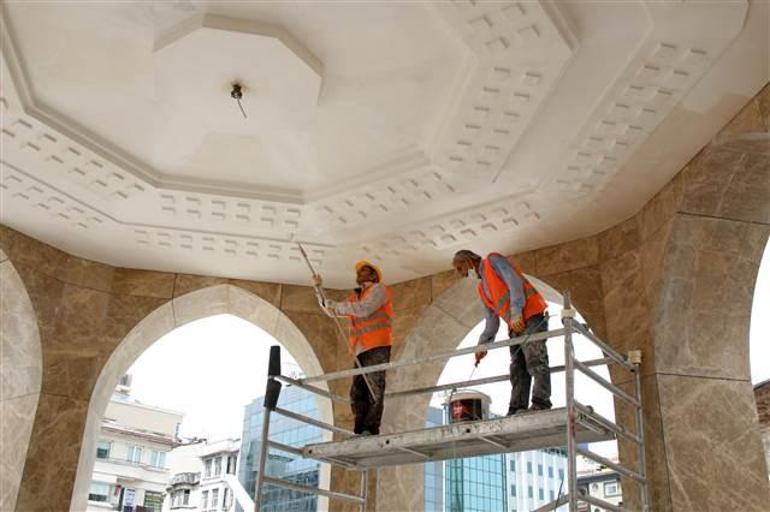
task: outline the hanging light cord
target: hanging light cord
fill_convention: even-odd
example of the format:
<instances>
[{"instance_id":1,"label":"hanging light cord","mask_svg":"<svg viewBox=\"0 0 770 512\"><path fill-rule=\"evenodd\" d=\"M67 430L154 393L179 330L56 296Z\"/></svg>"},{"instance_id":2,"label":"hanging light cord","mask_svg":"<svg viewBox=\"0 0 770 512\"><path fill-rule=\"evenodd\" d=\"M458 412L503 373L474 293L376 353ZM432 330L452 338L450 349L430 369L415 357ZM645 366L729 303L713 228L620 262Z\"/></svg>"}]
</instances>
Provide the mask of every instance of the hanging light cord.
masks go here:
<instances>
[{"instance_id":1,"label":"hanging light cord","mask_svg":"<svg viewBox=\"0 0 770 512\"><path fill-rule=\"evenodd\" d=\"M243 96L242 86L238 83L234 83L232 86L231 97L237 101L238 105L243 116L246 120L247 115L242 103L241 100Z\"/></svg>"},{"instance_id":2,"label":"hanging light cord","mask_svg":"<svg viewBox=\"0 0 770 512\"><path fill-rule=\"evenodd\" d=\"M247 115L244 109L240 98L237 98L236 100L243 116L246 120L247 116Z\"/></svg>"}]
</instances>

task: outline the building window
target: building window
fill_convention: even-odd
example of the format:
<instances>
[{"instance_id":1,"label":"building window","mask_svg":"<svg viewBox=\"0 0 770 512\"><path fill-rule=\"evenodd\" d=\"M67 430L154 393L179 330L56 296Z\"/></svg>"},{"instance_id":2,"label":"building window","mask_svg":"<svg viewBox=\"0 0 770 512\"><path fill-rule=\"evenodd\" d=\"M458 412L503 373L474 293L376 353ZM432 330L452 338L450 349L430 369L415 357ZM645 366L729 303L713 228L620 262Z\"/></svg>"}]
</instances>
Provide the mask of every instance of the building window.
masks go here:
<instances>
[{"instance_id":1,"label":"building window","mask_svg":"<svg viewBox=\"0 0 770 512\"><path fill-rule=\"evenodd\" d=\"M559 479L562 481L564 480L564 471L563 469L559 469L558 472Z\"/></svg>"},{"instance_id":2,"label":"building window","mask_svg":"<svg viewBox=\"0 0 770 512\"><path fill-rule=\"evenodd\" d=\"M225 487L223 491L223 496L222 509L225 510L229 510L230 508L230 500L232 496L230 492L228 487Z\"/></svg>"},{"instance_id":3,"label":"building window","mask_svg":"<svg viewBox=\"0 0 770 512\"><path fill-rule=\"evenodd\" d=\"M527 464L527 472L528 474L532 474L532 463L528 461Z\"/></svg>"},{"instance_id":4,"label":"building window","mask_svg":"<svg viewBox=\"0 0 770 512\"><path fill-rule=\"evenodd\" d=\"M538 493L538 499L542 501L543 499L544 501L544 490L543 488L539 488Z\"/></svg>"},{"instance_id":5,"label":"building window","mask_svg":"<svg viewBox=\"0 0 770 512\"><path fill-rule=\"evenodd\" d=\"M512 497L516 497L517 495L517 490L516 485L511 485L510 488L510 493Z\"/></svg>"},{"instance_id":6,"label":"building window","mask_svg":"<svg viewBox=\"0 0 770 512\"><path fill-rule=\"evenodd\" d=\"M221 475L222 469L222 457L220 456L215 459L214 466L214 476L218 476Z\"/></svg>"},{"instance_id":7,"label":"building window","mask_svg":"<svg viewBox=\"0 0 770 512\"><path fill-rule=\"evenodd\" d=\"M201 495L201 510L205 512L208 508L208 499L209 491L203 491Z\"/></svg>"},{"instance_id":8,"label":"building window","mask_svg":"<svg viewBox=\"0 0 770 512\"><path fill-rule=\"evenodd\" d=\"M215 510L218 506L219 500L219 489L215 489L211 491L211 510Z\"/></svg>"},{"instance_id":9,"label":"building window","mask_svg":"<svg viewBox=\"0 0 770 512\"><path fill-rule=\"evenodd\" d=\"M538 476L543 476L543 466L542 464L538 464Z\"/></svg>"},{"instance_id":10,"label":"building window","mask_svg":"<svg viewBox=\"0 0 770 512\"><path fill-rule=\"evenodd\" d=\"M211 460L210 458L205 460L205 467L204 474L205 478L210 478L212 473L212 458Z\"/></svg>"},{"instance_id":11,"label":"building window","mask_svg":"<svg viewBox=\"0 0 770 512\"><path fill-rule=\"evenodd\" d=\"M144 505L146 512L161 512L162 508L163 500L163 495L164 494L150 491L145 491L144 501Z\"/></svg>"},{"instance_id":12,"label":"building window","mask_svg":"<svg viewBox=\"0 0 770 512\"><path fill-rule=\"evenodd\" d=\"M553 490L550 490L549 493L549 500L553 501L554 499L555 501L555 495Z\"/></svg>"},{"instance_id":13,"label":"building window","mask_svg":"<svg viewBox=\"0 0 770 512\"><path fill-rule=\"evenodd\" d=\"M604 496L616 496L621 493L619 493L618 483L619 482L615 481L610 482L604 482Z\"/></svg>"},{"instance_id":14,"label":"building window","mask_svg":"<svg viewBox=\"0 0 770 512\"><path fill-rule=\"evenodd\" d=\"M236 474L237 460L237 455L233 454L227 458L227 473L230 474Z\"/></svg>"},{"instance_id":15,"label":"building window","mask_svg":"<svg viewBox=\"0 0 770 512\"><path fill-rule=\"evenodd\" d=\"M107 502L109 498L111 488L109 484L98 482L92 482L89 491L88 500L98 502Z\"/></svg>"},{"instance_id":16,"label":"building window","mask_svg":"<svg viewBox=\"0 0 770 512\"><path fill-rule=\"evenodd\" d=\"M165 463L166 453L155 450L152 450L151 455L151 459L150 464L157 468L165 468Z\"/></svg>"},{"instance_id":17,"label":"building window","mask_svg":"<svg viewBox=\"0 0 770 512\"><path fill-rule=\"evenodd\" d=\"M131 462L137 464L141 463L142 451L142 447L136 446L128 446L127 458L128 462Z\"/></svg>"},{"instance_id":18,"label":"building window","mask_svg":"<svg viewBox=\"0 0 770 512\"><path fill-rule=\"evenodd\" d=\"M516 460L514 459L510 459L510 470L511 472L515 472L516 470Z\"/></svg>"},{"instance_id":19,"label":"building window","mask_svg":"<svg viewBox=\"0 0 770 512\"><path fill-rule=\"evenodd\" d=\"M110 455L111 443L108 441L99 441L97 447L96 457L99 459L108 459Z\"/></svg>"},{"instance_id":20,"label":"building window","mask_svg":"<svg viewBox=\"0 0 770 512\"><path fill-rule=\"evenodd\" d=\"M553 478L554 476L553 468L554 467L550 466L548 468L548 476L549 478Z\"/></svg>"},{"instance_id":21,"label":"building window","mask_svg":"<svg viewBox=\"0 0 770 512\"><path fill-rule=\"evenodd\" d=\"M531 485L529 486L528 487L528 498L532 499L534 497L533 488Z\"/></svg>"}]
</instances>

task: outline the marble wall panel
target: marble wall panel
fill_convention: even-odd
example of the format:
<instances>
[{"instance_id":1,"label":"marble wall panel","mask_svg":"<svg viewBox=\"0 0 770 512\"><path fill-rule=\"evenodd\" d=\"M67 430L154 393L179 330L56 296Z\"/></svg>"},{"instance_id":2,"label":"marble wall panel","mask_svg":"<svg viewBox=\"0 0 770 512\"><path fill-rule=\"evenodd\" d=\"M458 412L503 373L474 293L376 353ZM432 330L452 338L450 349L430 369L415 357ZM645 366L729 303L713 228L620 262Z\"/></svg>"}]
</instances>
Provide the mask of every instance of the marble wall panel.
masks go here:
<instances>
[{"instance_id":1,"label":"marble wall panel","mask_svg":"<svg viewBox=\"0 0 770 512\"><path fill-rule=\"evenodd\" d=\"M477 294L478 279L471 277L459 280L439 296L434 297L433 306L427 310L438 309L453 319L469 331L484 319L484 306Z\"/></svg>"},{"instance_id":2,"label":"marble wall panel","mask_svg":"<svg viewBox=\"0 0 770 512\"><path fill-rule=\"evenodd\" d=\"M134 295L170 299L174 296L175 274L143 270L120 268L116 268L113 282L112 291L117 294L126 295Z\"/></svg>"},{"instance_id":3,"label":"marble wall panel","mask_svg":"<svg viewBox=\"0 0 770 512\"><path fill-rule=\"evenodd\" d=\"M508 257L509 261L518 265L523 273L528 274L535 275L537 271L536 251L529 251L521 253Z\"/></svg>"},{"instance_id":4,"label":"marble wall panel","mask_svg":"<svg viewBox=\"0 0 770 512\"><path fill-rule=\"evenodd\" d=\"M402 466L382 468L378 470L380 483L377 490L377 511L388 512L419 511L424 510L423 486L414 483L424 481L423 467L419 465L406 465Z\"/></svg>"},{"instance_id":5,"label":"marble wall panel","mask_svg":"<svg viewBox=\"0 0 770 512\"><path fill-rule=\"evenodd\" d=\"M394 285L390 286L393 296L393 306L396 314L406 311L418 310L430 303L432 299L431 278L426 276L425 278L415 279Z\"/></svg>"},{"instance_id":6,"label":"marble wall panel","mask_svg":"<svg viewBox=\"0 0 770 512\"><path fill-rule=\"evenodd\" d=\"M0 400L0 415L3 427L0 431L0 510L7 511L16 510L15 506L25 463L39 396L38 394L26 394L28 395Z\"/></svg>"},{"instance_id":7,"label":"marble wall panel","mask_svg":"<svg viewBox=\"0 0 770 512\"><path fill-rule=\"evenodd\" d=\"M0 399L5 400L40 392L42 374L41 366L42 356L40 338L34 309L23 283L10 261L0 262L0 324L2 328L0 332Z\"/></svg>"},{"instance_id":8,"label":"marble wall panel","mask_svg":"<svg viewBox=\"0 0 770 512\"><path fill-rule=\"evenodd\" d=\"M745 153L745 159L742 163L742 168L729 181L719 207L719 215L726 218L739 219L770 224L770 174L770 139L763 141L762 145L765 151L756 153Z\"/></svg>"},{"instance_id":9,"label":"marble wall panel","mask_svg":"<svg viewBox=\"0 0 770 512\"><path fill-rule=\"evenodd\" d=\"M639 229L640 241L645 241L650 238L669 221L679 211L685 191L686 176L697 163L701 155L699 154L692 159L683 170L670 181L651 199L645 205L637 215Z\"/></svg>"},{"instance_id":10,"label":"marble wall panel","mask_svg":"<svg viewBox=\"0 0 770 512\"><path fill-rule=\"evenodd\" d=\"M770 493L755 409L751 384L747 381L660 375L658 379L661 416L664 433L673 511L716 510L766 511L770 498Z\"/></svg>"},{"instance_id":11,"label":"marble wall panel","mask_svg":"<svg viewBox=\"0 0 770 512\"><path fill-rule=\"evenodd\" d=\"M227 282L239 288L244 289L253 294L263 299L276 308L280 307L281 296L282 292L282 285L275 283L267 283L236 279L232 279Z\"/></svg>"},{"instance_id":12,"label":"marble wall panel","mask_svg":"<svg viewBox=\"0 0 770 512\"><path fill-rule=\"evenodd\" d=\"M205 276L186 274L176 274L174 289L174 297L178 297L198 290L218 285L223 285L228 284L228 279L219 277Z\"/></svg>"},{"instance_id":13,"label":"marble wall panel","mask_svg":"<svg viewBox=\"0 0 770 512\"><path fill-rule=\"evenodd\" d=\"M536 265L535 275L540 278L558 273L562 273L584 267L596 265L599 261L599 246L597 237L589 237L557 245L536 250L534 254Z\"/></svg>"},{"instance_id":14,"label":"marble wall panel","mask_svg":"<svg viewBox=\"0 0 770 512\"><path fill-rule=\"evenodd\" d=\"M81 351L96 351L107 350L109 346L102 334L105 326L112 294L65 283L56 313L54 329L50 337L43 337L44 350L72 351L74 353Z\"/></svg>"},{"instance_id":15,"label":"marble wall panel","mask_svg":"<svg viewBox=\"0 0 770 512\"><path fill-rule=\"evenodd\" d=\"M88 402L41 393L36 417L25 466L21 489L17 501L17 510L28 512L58 512L67 507L72 492L86 417Z\"/></svg>"},{"instance_id":16,"label":"marble wall panel","mask_svg":"<svg viewBox=\"0 0 770 512\"><path fill-rule=\"evenodd\" d=\"M664 281L661 286L652 327L656 340L656 369L666 373L748 379L748 327L757 269L770 230L770 226L684 215L680 215L674 220L669 246L664 265Z\"/></svg>"},{"instance_id":17,"label":"marble wall panel","mask_svg":"<svg viewBox=\"0 0 770 512\"><path fill-rule=\"evenodd\" d=\"M601 233L598 235L599 253L599 261L605 262L611 259L619 257L634 249L638 248L641 242L638 217L634 216Z\"/></svg>"},{"instance_id":18,"label":"marble wall panel","mask_svg":"<svg viewBox=\"0 0 770 512\"><path fill-rule=\"evenodd\" d=\"M432 300L434 300L441 295L448 289L461 279L459 275L453 270L448 270L435 274L431 275Z\"/></svg>"},{"instance_id":19,"label":"marble wall panel","mask_svg":"<svg viewBox=\"0 0 770 512\"><path fill-rule=\"evenodd\" d=\"M15 266L24 265L28 266L45 275L52 277L57 277L60 270L68 258L67 254L53 247L26 236L17 233L11 237L12 239L10 246L5 249L8 256L13 262Z\"/></svg>"},{"instance_id":20,"label":"marble wall panel","mask_svg":"<svg viewBox=\"0 0 770 512\"><path fill-rule=\"evenodd\" d=\"M0 263L5 262L8 258L5 252L0 247Z\"/></svg>"},{"instance_id":21,"label":"marble wall panel","mask_svg":"<svg viewBox=\"0 0 770 512\"><path fill-rule=\"evenodd\" d=\"M770 131L770 85L767 85L756 97L761 116L764 124L764 131Z\"/></svg>"},{"instance_id":22,"label":"marble wall panel","mask_svg":"<svg viewBox=\"0 0 770 512\"><path fill-rule=\"evenodd\" d=\"M116 269L108 265L79 258L74 256L68 255L61 267L56 277L60 280L66 283L80 286L106 292L112 291L113 281Z\"/></svg>"}]
</instances>

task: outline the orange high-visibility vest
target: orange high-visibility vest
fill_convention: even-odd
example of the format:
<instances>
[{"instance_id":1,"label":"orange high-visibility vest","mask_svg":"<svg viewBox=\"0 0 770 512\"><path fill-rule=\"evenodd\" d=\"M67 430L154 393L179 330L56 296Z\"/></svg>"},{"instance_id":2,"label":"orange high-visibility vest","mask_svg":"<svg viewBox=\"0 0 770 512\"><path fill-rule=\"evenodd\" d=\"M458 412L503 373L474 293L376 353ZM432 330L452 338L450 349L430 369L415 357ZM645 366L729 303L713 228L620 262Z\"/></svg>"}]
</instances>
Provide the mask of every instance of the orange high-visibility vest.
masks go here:
<instances>
[{"instance_id":1,"label":"orange high-visibility vest","mask_svg":"<svg viewBox=\"0 0 770 512\"><path fill-rule=\"evenodd\" d=\"M392 303L392 294L389 288L384 285L386 292L386 300L383 305L368 317L362 318L350 316L349 347L350 352L354 355L356 345L360 344L363 351L379 347L392 346L392 322L394 315ZM370 291L371 286L363 291L360 297L354 292L348 298L349 303L357 302L364 299Z\"/></svg>"},{"instance_id":2,"label":"orange high-visibility vest","mask_svg":"<svg viewBox=\"0 0 770 512\"><path fill-rule=\"evenodd\" d=\"M511 322L510 307L510 291L507 284L497 273L489 260L490 256L503 256L497 253L491 253L480 263L479 272L491 296L487 296L482 283L478 283L478 293L483 302L499 316L510 326ZM522 315L524 321L535 315L541 314L546 310L547 305L543 297L525 277L517 265L512 264L513 269L522 281L526 300Z\"/></svg>"}]
</instances>

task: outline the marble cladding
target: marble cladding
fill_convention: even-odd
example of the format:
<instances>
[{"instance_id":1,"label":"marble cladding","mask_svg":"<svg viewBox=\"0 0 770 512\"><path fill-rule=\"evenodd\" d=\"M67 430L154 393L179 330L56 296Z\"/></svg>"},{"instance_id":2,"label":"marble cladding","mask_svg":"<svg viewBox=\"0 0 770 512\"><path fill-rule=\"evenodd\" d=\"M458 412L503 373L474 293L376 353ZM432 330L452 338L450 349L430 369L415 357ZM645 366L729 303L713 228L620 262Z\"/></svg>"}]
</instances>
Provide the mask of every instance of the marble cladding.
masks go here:
<instances>
[{"instance_id":1,"label":"marble cladding","mask_svg":"<svg viewBox=\"0 0 770 512\"><path fill-rule=\"evenodd\" d=\"M21 279L6 255L2 253L0 268L0 351L0 455L0 510L15 510L17 498L39 398L42 379L42 353L35 311Z\"/></svg>"},{"instance_id":2,"label":"marble cladding","mask_svg":"<svg viewBox=\"0 0 770 512\"><path fill-rule=\"evenodd\" d=\"M665 440L667 466L673 510L739 510L749 512L766 511L770 501L770 490L761 442L758 433L758 422L750 382L743 381L660 375L658 381L660 400L660 412Z\"/></svg>"}]
</instances>

